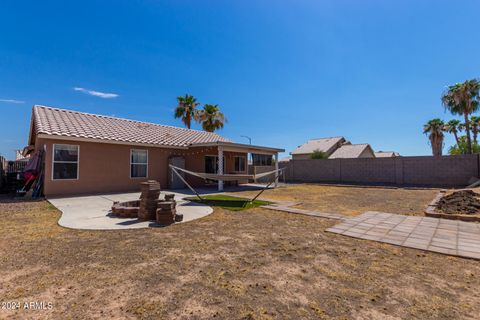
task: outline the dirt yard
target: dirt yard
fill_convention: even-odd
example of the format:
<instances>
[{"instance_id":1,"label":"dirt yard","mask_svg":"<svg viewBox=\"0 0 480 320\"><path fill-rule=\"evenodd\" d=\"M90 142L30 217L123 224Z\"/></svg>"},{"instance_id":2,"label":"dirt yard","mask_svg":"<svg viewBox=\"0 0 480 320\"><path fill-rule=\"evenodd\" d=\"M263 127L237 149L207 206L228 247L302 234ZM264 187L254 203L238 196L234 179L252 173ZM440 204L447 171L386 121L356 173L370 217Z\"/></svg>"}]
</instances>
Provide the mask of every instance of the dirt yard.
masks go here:
<instances>
[{"instance_id":1,"label":"dirt yard","mask_svg":"<svg viewBox=\"0 0 480 320\"><path fill-rule=\"evenodd\" d=\"M324 219L289 214L258 208L236 212L217 209L211 215L196 221L164 228L117 231L80 231L61 228L56 223L60 214L46 202L10 203L0 200L0 303L21 302L20 310L11 311L0 309L0 318L34 318L67 319L72 318L217 319L477 319L480 312L480 262L356 239L323 232L335 222ZM423 191L408 191L409 200L397 195L399 202L394 204L390 189L383 194L387 202L382 206L381 190L376 190L368 209L415 212L432 199ZM358 212L367 206L365 191L357 193L363 198L350 203L364 203L349 210L346 201L328 205L331 211ZM23 310L23 302L45 302L46 310ZM287 197L287 190L277 191ZM293 194L301 195L294 189Z\"/></svg>"},{"instance_id":2,"label":"dirt yard","mask_svg":"<svg viewBox=\"0 0 480 320\"><path fill-rule=\"evenodd\" d=\"M423 216L425 208L435 197L439 190L431 189L425 189L421 190L368 187L351 187L347 186L343 187L308 184L300 184L279 188L266 190L259 199L294 201L302 203L296 207L311 210L333 213L341 213L347 215L357 215L369 211L378 211L408 215L419 215ZM251 197L258 193L258 191L250 191L246 192L240 192L235 194Z\"/></svg>"}]
</instances>

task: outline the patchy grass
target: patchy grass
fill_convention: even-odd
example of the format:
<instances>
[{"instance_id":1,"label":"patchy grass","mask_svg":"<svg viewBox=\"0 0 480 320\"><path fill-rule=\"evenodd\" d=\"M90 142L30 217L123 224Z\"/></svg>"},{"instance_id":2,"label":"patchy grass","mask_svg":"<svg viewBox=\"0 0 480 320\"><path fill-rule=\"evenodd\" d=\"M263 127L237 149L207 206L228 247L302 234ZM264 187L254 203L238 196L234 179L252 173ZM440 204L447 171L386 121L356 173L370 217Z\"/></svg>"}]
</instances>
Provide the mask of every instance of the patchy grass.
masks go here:
<instances>
[{"instance_id":1,"label":"patchy grass","mask_svg":"<svg viewBox=\"0 0 480 320\"><path fill-rule=\"evenodd\" d=\"M395 188L340 186L334 186L310 184L297 184L279 188L266 190L259 199L277 201L290 201L301 202L297 207L304 209L326 212L341 213L347 215L357 215L369 211L378 211L408 215L417 215L424 216L424 211L429 202L431 202L439 190L431 189L416 190L412 189ZM233 195L248 197L255 195L258 191L244 191L232 193Z\"/></svg>"},{"instance_id":2,"label":"patchy grass","mask_svg":"<svg viewBox=\"0 0 480 320\"><path fill-rule=\"evenodd\" d=\"M76 319L80 318L97 319L111 318L134 319L405 319L477 319L480 312L480 262L352 238L324 232L335 221L256 208L233 213L217 207L211 215L195 221L163 228L105 231L85 231L65 229L56 225L60 214L46 202L4 202L0 201L0 301L44 301L54 303L51 310L0 310L0 319Z\"/></svg>"},{"instance_id":3,"label":"patchy grass","mask_svg":"<svg viewBox=\"0 0 480 320\"><path fill-rule=\"evenodd\" d=\"M226 195L206 195L202 197L203 201L196 197L188 197L184 199L196 202L200 202L207 205L214 207L218 207L229 210L233 211L237 211L249 209L261 206L270 204L270 202L261 200L256 200L252 202L251 199L232 196Z\"/></svg>"}]
</instances>

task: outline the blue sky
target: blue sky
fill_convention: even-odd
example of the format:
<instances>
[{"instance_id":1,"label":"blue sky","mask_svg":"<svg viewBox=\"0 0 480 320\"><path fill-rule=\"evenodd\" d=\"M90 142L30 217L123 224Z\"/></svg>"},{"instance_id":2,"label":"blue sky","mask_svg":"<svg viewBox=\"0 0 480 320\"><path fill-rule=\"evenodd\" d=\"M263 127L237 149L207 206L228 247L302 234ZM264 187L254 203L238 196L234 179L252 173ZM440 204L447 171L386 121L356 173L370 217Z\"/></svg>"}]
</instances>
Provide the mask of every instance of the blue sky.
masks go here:
<instances>
[{"instance_id":1,"label":"blue sky","mask_svg":"<svg viewBox=\"0 0 480 320\"><path fill-rule=\"evenodd\" d=\"M383 1L302 0L208 1L197 0L147 1L1 1L0 9L0 153L12 158L13 150L26 145L32 104L39 104L172 125L183 125L172 117L177 95L191 93L202 103L219 104L230 122L219 133L237 142L248 142L241 135L251 136L254 144L282 147L290 151L310 138L342 135L355 143L370 143L375 150L395 150L404 155L426 155L431 152L421 126L433 117L452 118L441 106L440 97L446 85L480 76L478 29L480 3L476 1ZM113 94L108 97L88 94L87 90ZM447 137L446 146L451 145L453 138Z\"/></svg>"}]
</instances>

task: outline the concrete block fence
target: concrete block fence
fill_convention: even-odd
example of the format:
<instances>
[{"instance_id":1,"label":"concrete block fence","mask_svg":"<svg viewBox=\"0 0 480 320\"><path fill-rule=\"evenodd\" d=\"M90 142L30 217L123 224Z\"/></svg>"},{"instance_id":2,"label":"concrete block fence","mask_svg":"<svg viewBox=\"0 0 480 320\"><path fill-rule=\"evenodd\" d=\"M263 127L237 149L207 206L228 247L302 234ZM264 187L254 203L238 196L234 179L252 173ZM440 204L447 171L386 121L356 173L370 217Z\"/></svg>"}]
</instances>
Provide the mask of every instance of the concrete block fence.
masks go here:
<instances>
[{"instance_id":1,"label":"concrete block fence","mask_svg":"<svg viewBox=\"0 0 480 320\"><path fill-rule=\"evenodd\" d=\"M467 155L444 156L438 157L426 156L384 158L335 159L301 160L294 160L284 163L280 163L280 167L286 167L285 173L287 182L308 182L350 184L367 184L406 186L458 187L467 186L470 177L480 177L480 159L479 154Z\"/></svg>"},{"instance_id":2,"label":"concrete block fence","mask_svg":"<svg viewBox=\"0 0 480 320\"><path fill-rule=\"evenodd\" d=\"M253 174L254 175L263 173L275 170L275 166L257 166L249 165L249 174ZM273 175L262 178L260 178L256 181L259 183L268 183L274 179L274 177Z\"/></svg>"}]
</instances>

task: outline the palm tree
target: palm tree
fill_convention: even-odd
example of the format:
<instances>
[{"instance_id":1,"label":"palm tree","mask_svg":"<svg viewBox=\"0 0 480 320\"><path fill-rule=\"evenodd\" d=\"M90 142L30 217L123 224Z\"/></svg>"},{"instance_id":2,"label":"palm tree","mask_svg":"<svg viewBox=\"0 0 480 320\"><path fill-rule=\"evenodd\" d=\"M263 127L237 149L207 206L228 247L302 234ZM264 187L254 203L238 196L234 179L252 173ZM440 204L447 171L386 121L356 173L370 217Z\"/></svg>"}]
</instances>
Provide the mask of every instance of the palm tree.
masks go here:
<instances>
[{"instance_id":1,"label":"palm tree","mask_svg":"<svg viewBox=\"0 0 480 320\"><path fill-rule=\"evenodd\" d=\"M208 132L213 132L216 130L224 127L224 125L227 121L223 113L222 113L217 105L206 104L203 109L198 112L196 116L196 120L201 124L203 129Z\"/></svg>"},{"instance_id":2,"label":"palm tree","mask_svg":"<svg viewBox=\"0 0 480 320\"><path fill-rule=\"evenodd\" d=\"M443 133L444 123L441 119L436 118L429 121L424 125L423 133L428 134L430 142L432 149L432 154L435 156L442 156L443 141L444 135Z\"/></svg>"},{"instance_id":3,"label":"palm tree","mask_svg":"<svg viewBox=\"0 0 480 320\"><path fill-rule=\"evenodd\" d=\"M473 140L474 144L477 144L477 138L480 127L480 117L478 116L472 116L471 119L470 124L472 128L473 136Z\"/></svg>"},{"instance_id":4,"label":"palm tree","mask_svg":"<svg viewBox=\"0 0 480 320\"><path fill-rule=\"evenodd\" d=\"M177 97L178 105L175 110L175 118L180 118L187 128L190 129L191 127L191 123L192 119L195 119L197 111L196 108L199 104L196 100L192 95L186 94L185 96L181 96Z\"/></svg>"},{"instance_id":5,"label":"palm tree","mask_svg":"<svg viewBox=\"0 0 480 320\"><path fill-rule=\"evenodd\" d=\"M480 101L479 93L480 89L480 82L476 79L472 79L464 82L449 86L447 90L443 94L441 99L444 106L447 109L453 114L464 115L466 133L467 139L468 153L472 154L472 145L470 131L469 115L478 110Z\"/></svg>"},{"instance_id":6,"label":"palm tree","mask_svg":"<svg viewBox=\"0 0 480 320\"><path fill-rule=\"evenodd\" d=\"M460 121L456 119L452 119L452 120L445 124L444 131L454 135L456 142L457 145L459 145L459 143L458 132L462 131L461 121L460 123Z\"/></svg>"}]
</instances>

